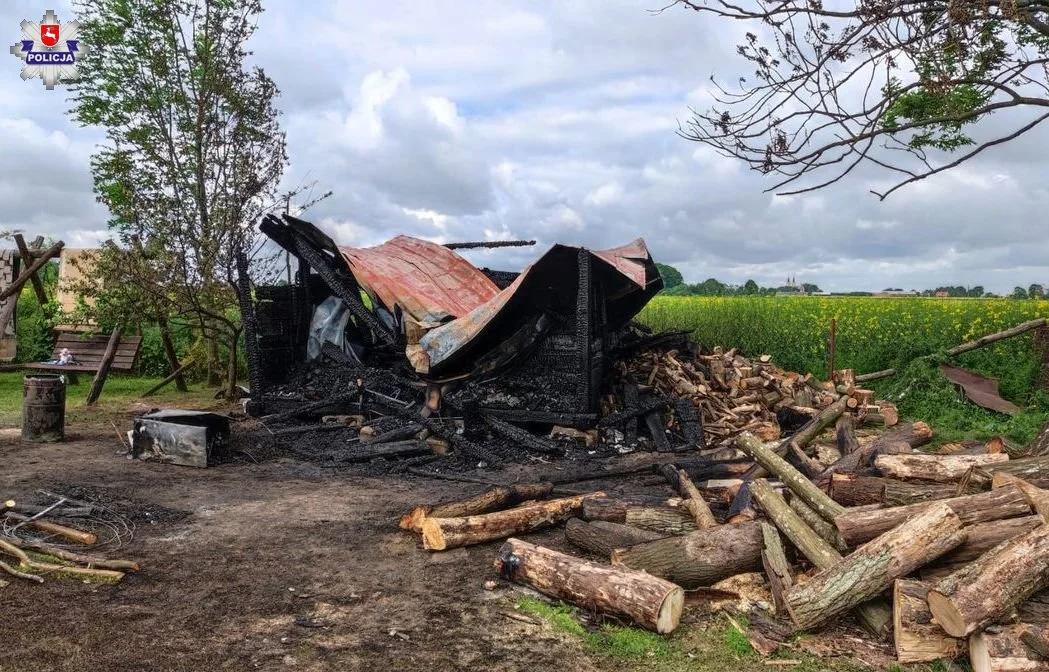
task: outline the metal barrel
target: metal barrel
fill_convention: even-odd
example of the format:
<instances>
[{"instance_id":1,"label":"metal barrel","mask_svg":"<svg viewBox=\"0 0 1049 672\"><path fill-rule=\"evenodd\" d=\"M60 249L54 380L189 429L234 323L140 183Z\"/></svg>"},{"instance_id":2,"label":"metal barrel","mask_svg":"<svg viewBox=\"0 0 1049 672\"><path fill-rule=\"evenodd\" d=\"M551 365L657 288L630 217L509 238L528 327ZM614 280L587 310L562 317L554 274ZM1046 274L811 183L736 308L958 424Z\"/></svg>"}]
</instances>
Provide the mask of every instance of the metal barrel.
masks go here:
<instances>
[{"instance_id":1,"label":"metal barrel","mask_svg":"<svg viewBox=\"0 0 1049 672\"><path fill-rule=\"evenodd\" d=\"M55 442L64 440L66 382L64 376L56 374L35 374L25 376L24 381L22 424L22 440L29 442Z\"/></svg>"}]
</instances>

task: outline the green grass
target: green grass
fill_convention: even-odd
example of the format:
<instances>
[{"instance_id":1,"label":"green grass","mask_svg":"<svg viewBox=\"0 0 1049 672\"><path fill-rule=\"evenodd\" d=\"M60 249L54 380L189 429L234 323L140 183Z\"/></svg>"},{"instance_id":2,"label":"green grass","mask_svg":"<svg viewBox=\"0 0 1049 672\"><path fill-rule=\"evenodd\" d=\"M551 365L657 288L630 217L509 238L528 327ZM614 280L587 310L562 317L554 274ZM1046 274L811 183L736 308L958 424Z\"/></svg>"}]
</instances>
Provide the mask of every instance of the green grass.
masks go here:
<instances>
[{"instance_id":1,"label":"green grass","mask_svg":"<svg viewBox=\"0 0 1049 672\"><path fill-rule=\"evenodd\" d=\"M99 423L114 414L126 413L135 402L151 406L191 406L197 408L213 407L222 403L213 398L216 390L199 384L189 384L189 393L179 393L173 383L147 399L141 399L141 394L163 379L132 377L113 374L107 380L98 403L93 407L88 407L83 403L91 386L92 378L91 374L80 374L78 385L66 385L66 424L81 423ZM26 372L0 372L0 426L20 426L23 396L23 380Z\"/></svg>"},{"instance_id":2,"label":"green grass","mask_svg":"<svg viewBox=\"0 0 1049 672\"><path fill-rule=\"evenodd\" d=\"M662 636L640 629L618 625L605 624L593 630L581 625L576 608L560 603L551 603L535 597L521 597L515 602L518 610L549 623L552 628L578 640L594 658L612 668L650 672L721 672L728 669L737 672L766 672L772 668L754 651L745 635L725 619L716 617L708 624L693 626L683 625L670 636ZM792 648L779 650L773 657L799 660L799 664L784 668L796 672L858 672L872 670L868 665L846 658L822 659ZM948 666L938 662L928 666L894 666L889 669L903 672L945 672ZM736 617L736 622L743 628L748 627L746 620Z\"/></svg>"},{"instance_id":3,"label":"green grass","mask_svg":"<svg viewBox=\"0 0 1049 672\"><path fill-rule=\"evenodd\" d=\"M1023 301L1000 299L944 299L837 297L656 297L641 313L640 320L657 330L690 329L704 346L739 347L744 354L770 354L778 367L827 379L829 363L828 343L831 320L836 320L837 341L835 368L853 368L858 374L896 367L901 375L874 386L879 395L892 396L904 417L927 421L942 441L1003 435L1020 444L1029 442L1049 416L1049 394L1039 390L1040 363L1032 332L950 359L951 363L998 379L1002 396L1025 409L1023 413L1013 418L984 410L964 400L933 366L937 359L911 364L914 360L1039 317L1049 317L1049 301Z\"/></svg>"}]
</instances>

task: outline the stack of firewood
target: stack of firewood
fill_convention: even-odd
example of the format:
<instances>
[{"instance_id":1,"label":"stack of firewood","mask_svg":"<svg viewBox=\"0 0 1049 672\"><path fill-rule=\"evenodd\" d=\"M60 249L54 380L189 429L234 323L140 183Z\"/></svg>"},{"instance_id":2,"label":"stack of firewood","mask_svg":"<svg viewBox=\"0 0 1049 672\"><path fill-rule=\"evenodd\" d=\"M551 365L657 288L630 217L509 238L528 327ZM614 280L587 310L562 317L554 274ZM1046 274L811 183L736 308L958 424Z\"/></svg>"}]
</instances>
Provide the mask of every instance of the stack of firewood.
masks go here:
<instances>
[{"instance_id":1,"label":"stack of firewood","mask_svg":"<svg viewBox=\"0 0 1049 672\"><path fill-rule=\"evenodd\" d=\"M494 563L502 576L551 596L664 633L676 628L683 608L683 591L711 586L736 575L763 572L771 597L770 612L750 622L781 621L778 632L816 631L850 613L874 641L892 641L900 663L969 657L975 670L1049 669L1049 524L1049 489L1049 457L1009 457L1004 441L951 443L932 453L915 450L931 442L933 432L922 422L863 428L871 404L846 371L837 374L834 389L822 391L763 362L756 377L729 352L705 361L734 364L709 377L668 353L655 360L645 354L633 362L635 374L648 370L644 384L688 394L705 413L725 413L729 400L748 395L749 378L765 393L783 397L761 402L766 411L805 387L813 391L814 415L802 428L783 441L765 441L748 430L736 435L729 447L647 465L665 478L672 492L619 499L599 492L549 499L556 491L551 483L496 487L470 500L419 508L403 517L401 527L421 534L423 547L433 551L507 538ZM589 560L511 538L563 522L567 541L593 557ZM728 466L735 478L716 480L709 475ZM753 422L761 411L747 412L738 422ZM621 478L637 471L621 470L611 475Z\"/></svg>"}]
</instances>

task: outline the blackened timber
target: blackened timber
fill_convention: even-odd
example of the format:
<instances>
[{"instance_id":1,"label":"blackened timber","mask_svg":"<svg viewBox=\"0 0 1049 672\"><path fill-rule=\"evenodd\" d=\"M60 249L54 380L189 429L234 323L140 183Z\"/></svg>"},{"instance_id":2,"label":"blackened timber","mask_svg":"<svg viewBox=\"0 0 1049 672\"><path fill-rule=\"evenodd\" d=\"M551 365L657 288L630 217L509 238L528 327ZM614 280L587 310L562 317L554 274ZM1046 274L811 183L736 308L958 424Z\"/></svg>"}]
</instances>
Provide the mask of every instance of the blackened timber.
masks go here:
<instances>
[{"instance_id":1,"label":"blackened timber","mask_svg":"<svg viewBox=\"0 0 1049 672\"><path fill-rule=\"evenodd\" d=\"M563 455L565 451L560 447L553 443L535 435L528 431L491 415L485 414L483 418L494 431L505 438L515 442L530 450L547 454Z\"/></svg>"},{"instance_id":2,"label":"blackened timber","mask_svg":"<svg viewBox=\"0 0 1049 672\"><path fill-rule=\"evenodd\" d=\"M336 296L343 300L349 310L356 317L381 340L388 345L395 345L397 341L395 336L361 301L356 284L338 273L329 259L323 253L311 246L309 242L300 237L295 237L294 245L298 253L320 276L331 289Z\"/></svg>"},{"instance_id":3,"label":"blackened timber","mask_svg":"<svg viewBox=\"0 0 1049 672\"><path fill-rule=\"evenodd\" d=\"M502 460L483 447L459 435L454 429L450 429L432 418L421 418L417 420L434 435L447 441L459 452L474 459L484 462L490 467L502 465Z\"/></svg>"},{"instance_id":4,"label":"blackened timber","mask_svg":"<svg viewBox=\"0 0 1049 672\"><path fill-rule=\"evenodd\" d=\"M275 430L271 431L273 436L284 436L308 433L311 432L322 432L342 430L351 430L348 426L337 423L322 423L318 424L305 425Z\"/></svg>"},{"instance_id":5,"label":"blackened timber","mask_svg":"<svg viewBox=\"0 0 1049 672\"><path fill-rule=\"evenodd\" d=\"M432 452L425 441L410 440L376 445L364 445L351 449L337 458L336 462L345 463L365 462L379 457L392 458L407 457L426 454Z\"/></svg>"},{"instance_id":6,"label":"blackened timber","mask_svg":"<svg viewBox=\"0 0 1049 672\"><path fill-rule=\"evenodd\" d=\"M552 411L505 409L480 407L480 410L486 415L506 420L542 424L553 424L582 429L591 428L597 418L596 414L588 413L564 413Z\"/></svg>"},{"instance_id":7,"label":"blackened timber","mask_svg":"<svg viewBox=\"0 0 1049 672\"><path fill-rule=\"evenodd\" d=\"M645 416L645 421L653 440L655 447L658 452L672 452L674 449L671 445L666 435L666 428L659 410L653 410Z\"/></svg>"},{"instance_id":8,"label":"blackened timber","mask_svg":"<svg viewBox=\"0 0 1049 672\"><path fill-rule=\"evenodd\" d=\"M633 408L639 406L640 394L637 384L632 380L628 380L623 387L624 400L627 408ZM636 417L628 419L624 423L625 442L629 446L634 446L637 442L637 437L638 425Z\"/></svg>"},{"instance_id":9,"label":"blackened timber","mask_svg":"<svg viewBox=\"0 0 1049 672\"><path fill-rule=\"evenodd\" d=\"M359 393L358 390L350 390L350 391L336 395L317 401L307 403L290 410L263 418L266 422L278 422L299 416L317 412L318 411L342 403L351 401L357 397Z\"/></svg>"},{"instance_id":10,"label":"blackened timber","mask_svg":"<svg viewBox=\"0 0 1049 672\"><path fill-rule=\"evenodd\" d=\"M579 377L579 392L580 398L578 408L582 413L592 410L591 349L592 325L593 321L592 308L592 289L591 256L589 250L581 249L578 252L578 276L575 325L575 346L577 350Z\"/></svg>"},{"instance_id":11,"label":"blackened timber","mask_svg":"<svg viewBox=\"0 0 1049 672\"><path fill-rule=\"evenodd\" d=\"M652 399L639 402L635 407L628 407L621 411L610 413L599 420L598 427L607 427L616 425L638 417L647 415L655 411L663 410L671 405L670 400L663 397L657 397Z\"/></svg>"},{"instance_id":12,"label":"blackened timber","mask_svg":"<svg viewBox=\"0 0 1049 672\"><path fill-rule=\"evenodd\" d=\"M389 442L405 440L413 437L421 431L422 427L418 424L413 422L405 426L393 429L377 435L370 439L361 442L370 445L376 445Z\"/></svg>"},{"instance_id":13,"label":"blackened timber","mask_svg":"<svg viewBox=\"0 0 1049 672\"><path fill-rule=\"evenodd\" d=\"M248 364L249 380L252 396L258 399L263 391L261 355L259 351L258 332L258 325L250 291L250 279L248 271L248 260L246 255L243 251L239 251L236 256L236 262L238 274L237 283L237 295L243 323L246 356Z\"/></svg>"},{"instance_id":14,"label":"blackened timber","mask_svg":"<svg viewBox=\"0 0 1049 672\"><path fill-rule=\"evenodd\" d=\"M655 465L655 469L659 474L663 476L674 491L680 493L681 491L680 478L680 474L677 467L671 463L664 463Z\"/></svg>"},{"instance_id":15,"label":"blackened timber","mask_svg":"<svg viewBox=\"0 0 1049 672\"><path fill-rule=\"evenodd\" d=\"M449 249L489 249L509 247L517 247L532 246L536 244L536 240L506 240L504 241L459 242L443 244L443 246Z\"/></svg>"},{"instance_id":16,"label":"blackened timber","mask_svg":"<svg viewBox=\"0 0 1049 672\"><path fill-rule=\"evenodd\" d=\"M690 400L685 398L679 398L674 403L674 407L682 432L687 444L691 447L696 448L703 448L705 444L703 428L700 417L697 414Z\"/></svg>"}]
</instances>

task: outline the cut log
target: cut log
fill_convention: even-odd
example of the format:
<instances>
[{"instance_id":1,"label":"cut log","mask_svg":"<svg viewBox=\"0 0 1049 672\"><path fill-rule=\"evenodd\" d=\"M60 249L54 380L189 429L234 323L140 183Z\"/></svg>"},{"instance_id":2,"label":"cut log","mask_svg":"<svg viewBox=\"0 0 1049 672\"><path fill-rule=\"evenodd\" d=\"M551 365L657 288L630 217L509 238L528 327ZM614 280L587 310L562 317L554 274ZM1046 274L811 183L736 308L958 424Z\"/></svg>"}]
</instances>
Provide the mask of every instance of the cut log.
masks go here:
<instances>
[{"instance_id":1,"label":"cut log","mask_svg":"<svg viewBox=\"0 0 1049 672\"><path fill-rule=\"evenodd\" d=\"M530 500L540 500L549 497L554 487L552 483L534 483L532 484L518 484L507 486L495 486L472 498L430 506L417 507L400 518L399 528L421 533L423 519L428 515L440 518L455 518L486 513L506 508ZM586 502L599 501L604 498L595 498Z\"/></svg>"},{"instance_id":2,"label":"cut log","mask_svg":"<svg viewBox=\"0 0 1049 672\"><path fill-rule=\"evenodd\" d=\"M988 631L975 633L969 637L969 656L973 672L1049 672L1049 653L1046 649L1045 642L1049 641L1049 624L1014 623L1003 626L996 632Z\"/></svg>"},{"instance_id":3,"label":"cut log","mask_svg":"<svg viewBox=\"0 0 1049 672\"><path fill-rule=\"evenodd\" d=\"M928 596L930 608L934 616L948 634L957 637L967 636L1002 617L1035 592L1049 584L1049 525L1043 525L1001 544L937 583Z\"/></svg>"},{"instance_id":4,"label":"cut log","mask_svg":"<svg viewBox=\"0 0 1049 672\"><path fill-rule=\"evenodd\" d=\"M887 369L883 370L865 374L855 375L855 381L859 383L862 382L867 382L896 375L896 369Z\"/></svg>"},{"instance_id":5,"label":"cut log","mask_svg":"<svg viewBox=\"0 0 1049 672\"><path fill-rule=\"evenodd\" d=\"M792 587L785 595L788 611L792 620L799 628L808 629L820 624L876 596L893 585L895 579L903 577L961 544L965 537L960 518L945 503L933 503L924 510L878 538L862 546L834 566L821 571L804 583Z\"/></svg>"},{"instance_id":6,"label":"cut log","mask_svg":"<svg viewBox=\"0 0 1049 672\"><path fill-rule=\"evenodd\" d=\"M787 455L790 445L802 450L828 427L836 422L837 418L841 416L847 409L847 400L839 399L822 410L791 437L777 446L775 450L770 452L781 457ZM759 463L751 468L743 477L747 480L766 476L770 473L765 466Z\"/></svg>"},{"instance_id":7,"label":"cut log","mask_svg":"<svg viewBox=\"0 0 1049 672\"><path fill-rule=\"evenodd\" d=\"M565 529L565 537L571 543L580 548L604 559L610 559L613 550L632 546L636 544L655 540L661 538L658 533L647 531L621 524L604 521L596 521L588 523L578 518L573 518L567 521Z\"/></svg>"},{"instance_id":8,"label":"cut log","mask_svg":"<svg viewBox=\"0 0 1049 672\"><path fill-rule=\"evenodd\" d=\"M696 525L697 529L705 529L718 526L718 524L707 504L685 470L679 470L679 482L681 494L685 498L683 505L691 514Z\"/></svg>"},{"instance_id":9,"label":"cut log","mask_svg":"<svg viewBox=\"0 0 1049 672\"><path fill-rule=\"evenodd\" d=\"M757 515L752 503L752 495L749 482L744 481L736 490L735 496L731 500L726 520L727 524L737 524L755 519Z\"/></svg>"},{"instance_id":10,"label":"cut log","mask_svg":"<svg viewBox=\"0 0 1049 672\"><path fill-rule=\"evenodd\" d=\"M438 551L500 539L559 523L579 514L586 498L603 496L603 493L592 493L547 501L493 513L453 518L436 518L428 516L422 522L423 549Z\"/></svg>"},{"instance_id":11,"label":"cut log","mask_svg":"<svg viewBox=\"0 0 1049 672\"><path fill-rule=\"evenodd\" d=\"M775 475L797 495L813 508L820 516L829 521L844 513L846 509L835 502L801 473L748 432L744 432L736 437L735 442L736 446L753 457L760 466Z\"/></svg>"},{"instance_id":12,"label":"cut log","mask_svg":"<svg viewBox=\"0 0 1049 672\"><path fill-rule=\"evenodd\" d=\"M92 545L98 542L97 534L42 520L33 520L32 517L9 511L2 514L9 519L28 525L47 533L59 536L83 545Z\"/></svg>"},{"instance_id":13,"label":"cut log","mask_svg":"<svg viewBox=\"0 0 1049 672\"><path fill-rule=\"evenodd\" d=\"M875 458L874 465L884 476L905 480L909 479L938 482L956 481L962 478L970 468L1008 461L1009 457L1004 453L997 454L965 455L898 454L894 455L880 455Z\"/></svg>"},{"instance_id":14,"label":"cut log","mask_svg":"<svg viewBox=\"0 0 1049 672\"><path fill-rule=\"evenodd\" d=\"M773 523L811 563L819 569L827 569L834 566L842 560L841 554L809 528L767 481L758 478L751 485L755 500ZM882 600L873 600L859 606L856 610L856 614L860 621L879 639L888 639L892 622L892 611L890 606Z\"/></svg>"},{"instance_id":15,"label":"cut log","mask_svg":"<svg viewBox=\"0 0 1049 672\"><path fill-rule=\"evenodd\" d=\"M793 578L790 564L786 557L779 531L772 525L762 522L761 525L763 541L761 556L762 565L769 582L776 613L782 615L786 615L786 607L783 595L793 584Z\"/></svg>"},{"instance_id":16,"label":"cut log","mask_svg":"<svg viewBox=\"0 0 1049 672\"><path fill-rule=\"evenodd\" d=\"M709 586L727 577L761 569L762 536L760 523L756 520L736 525L725 525L697 531L681 536L667 538L635 545L629 548L614 550L611 563L644 571L671 581L687 589Z\"/></svg>"},{"instance_id":17,"label":"cut log","mask_svg":"<svg viewBox=\"0 0 1049 672\"><path fill-rule=\"evenodd\" d=\"M792 497L789 504L791 509L815 532L838 551L844 553L848 552L848 546L841 537L834 525L824 520L803 501L796 497Z\"/></svg>"},{"instance_id":18,"label":"cut log","mask_svg":"<svg viewBox=\"0 0 1049 672\"><path fill-rule=\"evenodd\" d=\"M855 417L851 414L844 414L836 421L836 438L837 446L842 456L855 452L860 448L858 440L855 431Z\"/></svg>"},{"instance_id":19,"label":"cut log","mask_svg":"<svg viewBox=\"0 0 1049 672\"><path fill-rule=\"evenodd\" d=\"M1015 485L1024 495L1033 510L1044 520L1049 522L1049 492L1011 474L1004 472L996 472L992 479L992 488L997 489L1011 485Z\"/></svg>"},{"instance_id":20,"label":"cut log","mask_svg":"<svg viewBox=\"0 0 1049 672\"><path fill-rule=\"evenodd\" d=\"M928 586L920 581L905 579L896 579L893 592L893 627L894 643L898 662L905 664L928 662L940 659L952 660L964 654L966 649L965 640L952 637L945 632L933 619L927 603Z\"/></svg>"},{"instance_id":21,"label":"cut log","mask_svg":"<svg viewBox=\"0 0 1049 672\"><path fill-rule=\"evenodd\" d=\"M1018 477L1031 484L1041 488L1049 488L1049 456L1019 458L1002 463L974 467L966 476L966 480L971 487L986 489L991 487L994 474L999 473L1006 473Z\"/></svg>"},{"instance_id":22,"label":"cut log","mask_svg":"<svg viewBox=\"0 0 1049 672\"><path fill-rule=\"evenodd\" d=\"M859 476L851 474L836 474L832 475L829 487L829 495L838 503L847 507L883 503L885 499L886 478ZM950 488L950 496L954 495L954 489Z\"/></svg>"},{"instance_id":23,"label":"cut log","mask_svg":"<svg viewBox=\"0 0 1049 672\"><path fill-rule=\"evenodd\" d=\"M590 562L512 538L504 542L495 565L504 579L532 587L543 594L575 604L587 610L626 618L639 625L662 634L670 633L678 626L684 603L684 595L681 587L646 573L619 567L612 567Z\"/></svg>"},{"instance_id":24,"label":"cut log","mask_svg":"<svg viewBox=\"0 0 1049 672\"><path fill-rule=\"evenodd\" d=\"M874 458L878 455L901 452L903 444L908 448L916 448L931 442L933 435L931 428L924 422L917 422L898 427L881 435L874 441L866 446L845 455L825 472L827 476L834 473L854 473L861 469L870 465Z\"/></svg>"},{"instance_id":25,"label":"cut log","mask_svg":"<svg viewBox=\"0 0 1049 672\"><path fill-rule=\"evenodd\" d=\"M962 520L967 525L1027 515L1031 514L1031 508L1023 494L1013 485L995 491L925 503L878 509L850 510L833 521L845 542L852 548L879 536L930 507L942 502L948 505Z\"/></svg>"},{"instance_id":26,"label":"cut log","mask_svg":"<svg viewBox=\"0 0 1049 672\"><path fill-rule=\"evenodd\" d=\"M967 526L965 530L966 534L966 541L957 548L941 557L934 566L947 565L954 565L960 568L962 564L973 561L991 549L1004 542L1026 533L1037 527L1044 521L1039 515L1031 515L1003 520L999 520Z\"/></svg>"},{"instance_id":27,"label":"cut log","mask_svg":"<svg viewBox=\"0 0 1049 672\"><path fill-rule=\"evenodd\" d=\"M675 507L659 507L627 506L624 521L627 525L659 533L665 536L686 534L696 530L695 522L689 513L684 509Z\"/></svg>"}]
</instances>

